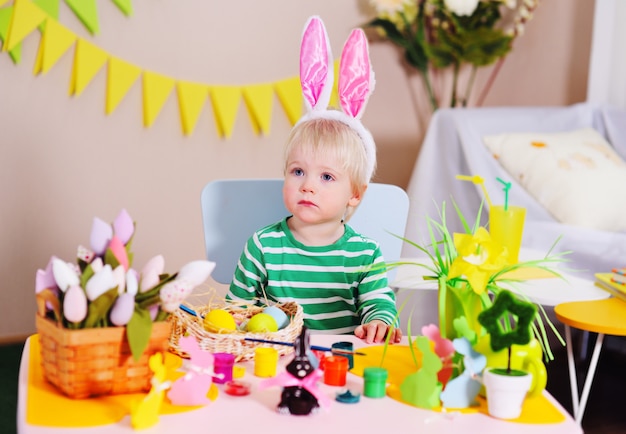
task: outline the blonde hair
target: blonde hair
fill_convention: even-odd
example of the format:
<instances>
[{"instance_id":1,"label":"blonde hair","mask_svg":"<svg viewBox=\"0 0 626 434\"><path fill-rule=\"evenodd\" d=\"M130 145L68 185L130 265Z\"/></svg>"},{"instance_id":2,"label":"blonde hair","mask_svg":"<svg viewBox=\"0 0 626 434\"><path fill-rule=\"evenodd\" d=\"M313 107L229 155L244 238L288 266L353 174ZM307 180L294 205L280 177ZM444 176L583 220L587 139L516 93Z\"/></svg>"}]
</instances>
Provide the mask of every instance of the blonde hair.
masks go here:
<instances>
[{"instance_id":1,"label":"blonde hair","mask_svg":"<svg viewBox=\"0 0 626 434\"><path fill-rule=\"evenodd\" d=\"M370 181L368 174L368 157L362 139L354 129L342 122L334 119L314 118L299 123L293 128L288 138L284 151L284 170L286 174L289 156L295 149L316 154L332 156L343 163L342 169L348 173L352 188L354 193L362 197ZM355 208L349 207L343 221L347 221L354 212Z\"/></svg>"}]
</instances>

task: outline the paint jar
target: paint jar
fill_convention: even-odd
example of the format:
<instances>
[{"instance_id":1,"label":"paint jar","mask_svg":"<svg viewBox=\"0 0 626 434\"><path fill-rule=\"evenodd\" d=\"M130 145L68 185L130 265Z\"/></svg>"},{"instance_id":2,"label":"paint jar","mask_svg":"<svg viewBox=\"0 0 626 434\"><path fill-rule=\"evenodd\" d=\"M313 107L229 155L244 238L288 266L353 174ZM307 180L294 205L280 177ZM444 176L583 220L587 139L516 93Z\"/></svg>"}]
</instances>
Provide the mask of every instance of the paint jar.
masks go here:
<instances>
[{"instance_id":1,"label":"paint jar","mask_svg":"<svg viewBox=\"0 0 626 434\"><path fill-rule=\"evenodd\" d=\"M235 358L234 354L224 353L214 353L214 371L216 375L213 379L214 383L223 384L232 380L233 378L233 369ZM219 375L219 374L221 374L221 379Z\"/></svg>"},{"instance_id":2,"label":"paint jar","mask_svg":"<svg viewBox=\"0 0 626 434\"><path fill-rule=\"evenodd\" d=\"M254 368L254 375L258 377L274 377L276 373L279 355L277 350L275 348L263 347L259 347L255 349Z\"/></svg>"},{"instance_id":3,"label":"paint jar","mask_svg":"<svg viewBox=\"0 0 626 434\"><path fill-rule=\"evenodd\" d=\"M330 356L325 358L324 367L324 383L328 385L337 386L344 386L346 383L346 378L349 365L349 361L346 357L338 356Z\"/></svg>"},{"instance_id":4,"label":"paint jar","mask_svg":"<svg viewBox=\"0 0 626 434\"><path fill-rule=\"evenodd\" d=\"M372 398L383 398L386 394L386 384L388 376L388 372L387 369L378 367L366 367L363 372L364 384L364 396Z\"/></svg>"},{"instance_id":5,"label":"paint jar","mask_svg":"<svg viewBox=\"0 0 626 434\"><path fill-rule=\"evenodd\" d=\"M354 351L353 343L346 341L342 341L331 344L331 348L334 356L341 356L347 358L349 362L349 370L354 367L354 361L353 354L348 354ZM344 351L349 353L342 353L339 351ZM333 351L335 350L340 350L337 352Z\"/></svg>"}]
</instances>

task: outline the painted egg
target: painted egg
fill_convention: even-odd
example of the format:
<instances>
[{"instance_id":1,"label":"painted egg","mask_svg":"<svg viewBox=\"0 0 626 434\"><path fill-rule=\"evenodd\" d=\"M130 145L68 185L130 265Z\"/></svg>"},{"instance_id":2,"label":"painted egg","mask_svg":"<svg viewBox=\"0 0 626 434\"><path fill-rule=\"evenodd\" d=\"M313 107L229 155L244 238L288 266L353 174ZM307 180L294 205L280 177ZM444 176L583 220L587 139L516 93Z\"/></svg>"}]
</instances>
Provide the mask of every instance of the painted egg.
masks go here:
<instances>
[{"instance_id":1,"label":"painted egg","mask_svg":"<svg viewBox=\"0 0 626 434\"><path fill-rule=\"evenodd\" d=\"M210 332L219 333L226 333L236 330L236 323L234 317L230 313L225 310L219 309L213 309L206 314L203 321L203 325L205 329Z\"/></svg>"},{"instance_id":2,"label":"painted egg","mask_svg":"<svg viewBox=\"0 0 626 434\"><path fill-rule=\"evenodd\" d=\"M248 322L246 327L247 331L252 332L276 332L278 329L278 325L275 319L270 315L266 313L258 313L250 318Z\"/></svg>"},{"instance_id":3,"label":"painted egg","mask_svg":"<svg viewBox=\"0 0 626 434\"><path fill-rule=\"evenodd\" d=\"M285 327L289 324L289 318L285 312L281 309L275 306L269 306L264 309L263 312L273 317L277 324L279 329L283 329Z\"/></svg>"}]
</instances>

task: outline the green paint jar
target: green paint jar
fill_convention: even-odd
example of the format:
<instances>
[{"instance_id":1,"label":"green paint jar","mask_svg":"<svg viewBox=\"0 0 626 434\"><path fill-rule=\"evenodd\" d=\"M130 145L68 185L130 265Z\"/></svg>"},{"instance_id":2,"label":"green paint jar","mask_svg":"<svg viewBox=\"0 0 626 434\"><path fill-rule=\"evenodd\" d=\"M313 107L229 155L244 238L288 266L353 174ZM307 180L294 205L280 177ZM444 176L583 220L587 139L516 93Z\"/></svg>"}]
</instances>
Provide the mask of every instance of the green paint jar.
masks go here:
<instances>
[{"instance_id":1,"label":"green paint jar","mask_svg":"<svg viewBox=\"0 0 626 434\"><path fill-rule=\"evenodd\" d=\"M366 367L363 372L364 384L364 396L372 398L381 398L386 396L386 386L388 375L386 368L374 367Z\"/></svg>"}]
</instances>

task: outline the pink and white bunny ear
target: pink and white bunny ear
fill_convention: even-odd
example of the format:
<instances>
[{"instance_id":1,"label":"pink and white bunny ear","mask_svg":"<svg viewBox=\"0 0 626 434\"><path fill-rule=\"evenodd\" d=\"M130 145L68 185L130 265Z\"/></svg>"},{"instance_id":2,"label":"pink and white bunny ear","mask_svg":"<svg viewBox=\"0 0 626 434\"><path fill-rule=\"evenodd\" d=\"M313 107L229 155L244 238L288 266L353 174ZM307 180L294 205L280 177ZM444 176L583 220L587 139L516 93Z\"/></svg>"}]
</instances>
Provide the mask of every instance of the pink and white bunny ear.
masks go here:
<instances>
[{"instance_id":1,"label":"pink and white bunny ear","mask_svg":"<svg viewBox=\"0 0 626 434\"><path fill-rule=\"evenodd\" d=\"M303 95L308 111L315 110L326 110L330 100L334 78L334 73L332 65L332 55L329 41L324 24L318 16L311 16L307 22L304 29L302 38L300 54L300 78Z\"/></svg>"},{"instance_id":2,"label":"pink and white bunny ear","mask_svg":"<svg viewBox=\"0 0 626 434\"><path fill-rule=\"evenodd\" d=\"M369 56L368 43L365 35L362 29L353 29L344 46L340 62L338 85L339 98L342 109L346 114L356 119L360 119L374 87L374 74L371 67Z\"/></svg>"}]
</instances>

